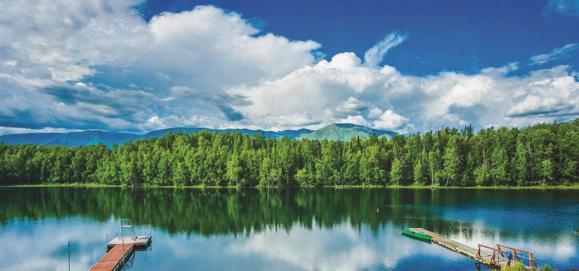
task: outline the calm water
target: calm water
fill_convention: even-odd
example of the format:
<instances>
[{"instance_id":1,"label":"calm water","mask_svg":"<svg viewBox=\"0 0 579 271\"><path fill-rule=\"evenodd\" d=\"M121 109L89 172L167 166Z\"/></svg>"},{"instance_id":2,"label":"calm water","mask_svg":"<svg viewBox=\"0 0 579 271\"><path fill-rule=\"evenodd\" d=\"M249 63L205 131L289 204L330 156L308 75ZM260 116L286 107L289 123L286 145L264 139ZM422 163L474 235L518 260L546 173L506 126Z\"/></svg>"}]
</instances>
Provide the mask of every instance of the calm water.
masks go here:
<instances>
[{"instance_id":1,"label":"calm water","mask_svg":"<svg viewBox=\"0 0 579 271\"><path fill-rule=\"evenodd\" d=\"M401 236L401 229L408 227L423 227L472 245L504 243L534 251L541 265L546 263L561 269L579 267L579 241L573 230L579 228L579 191L393 190L386 189L252 190L201 190L90 188L29 188L25 189L0 189L0 270L68 270L67 242L71 243L71 270L86 270L104 254L107 237L119 231L120 218L130 218L137 227L137 233L152 232L153 240L150 250L135 254L128 270L426 270L475 270L475 262L439 247Z\"/></svg>"}]
</instances>

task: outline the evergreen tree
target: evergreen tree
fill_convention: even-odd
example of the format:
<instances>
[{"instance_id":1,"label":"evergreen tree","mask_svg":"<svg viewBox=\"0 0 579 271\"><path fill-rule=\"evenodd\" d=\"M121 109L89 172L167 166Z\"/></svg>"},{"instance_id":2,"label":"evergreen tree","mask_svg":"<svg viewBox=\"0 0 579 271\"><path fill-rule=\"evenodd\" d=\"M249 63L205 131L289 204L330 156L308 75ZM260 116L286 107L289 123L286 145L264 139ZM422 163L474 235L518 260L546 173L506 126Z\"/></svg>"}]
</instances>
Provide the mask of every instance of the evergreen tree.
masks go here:
<instances>
[{"instance_id":1,"label":"evergreen tree","mask_svg":"<svg viewBox=\"0 0 579 271\"><path fill-rule=\"evenodd\" d=\"M416 184L419 184L423 182L425 174L424 176L424 174L423 165L421 160L417 160L414 166L413 171L413 179Z\"/></svg>"},{"instance_id":2,"label":"evergreen tree","mask_svg":"<svg viewBox=\"0 0 579 271\"><path fill-rule=\"evenodd\" d=\"M579 120L565 123L540 124L520 129L483 129L475 133L469 127L461 131L451 128L408 136L397 136L391 139L373 136L367 139L354 138L349 141L271 139L234 133L223 133L169 134L164 137L141 140L110 148L101 145L71 148L54 146L16 145L0 144L0 184L66 183L75 182L94 182L108 184L137 185L173 185L178 186L190 184L252 186L256 185L273 186L295 185L308 186L351 184L401 184L413 180L415 184L460 185L542 185L576 184L579 180L578 166L579 148L574 147L579 140Z\"/></svg>"},{"instance_id":3,"label":"evergreen tree","mask_svg":"<svg viewBox=\"0 0 579 271\"><path fill-rule=\"evenodd\" d=\"M402 170L400 161L398 158L394 158L393 162L392 163L392 167L390 173L390 179L393 184L397 185L401 183L402 179Z\"/></svg>"},{"instance_id":4,"label":"evergreen tree","mask_svg":"<svg viewBox=\"0 0 579 271\"><path fill-rule=\"evenodd\" d=\"M459 179L458 178L462 176L461 173L461 167L460 144L458 137L458 135L453 135L450 139L446 146L445 151L443 157L443 162L444 166L443 175L446 182L445 185L446 187L449 183L452 185L456 185Z\"/></svg>"},{"instance_id":5,"label":"evergreen tree","mask_svg":"<svg viewBox=\"0 0 579 271\"><path fill-rule=\"evenodd\" d=\"M498 147L493 150L491 157L492 164L490 171L490 176L493 180L495 185L501 185L508 184L508 159L507 154L505 149L501 147Z\"/></svg>"},{"instance_id":6,"label":"evergreen tree","mask_svg":"<svg viewBox=\"0 0 579 271\"><path fill-rule=\"evenodd\" d=\"M175 168L172 175L172 179L173 185L177 186L181 186L185 185L188 178L187 173L187 171L183 162L178 161L174 163L175 167L173 168Z\"/></svg>"},{"instance_id":7,"label":"evergreen tree","mask_svg":"<svg viewBox=\"0 0 579 271\"><path fill-rule=\"evenodd\" d=\"M241 163L237 155L233 154L230 158L227 163L227 165L226 176L225 176L229 183L229 185L233 185L236 186L244 184L243 175L243 169L241 165Z\"/></svg>"},{"instance_id":8,"label":"evergreen tree","mask_svg":"<svg viewBox=\"0 0 579 271\"><path fill-rule=\"evenodd\" d=\"M518 185L525 185L530 177L529 170L530 165L529 164L529 160L528 147L523 136L519 136L518 140L517 138L515 157L514 162L515 176L515 180Z\"/></svg>"},{"instance_id":9,"label":"evergreen tree","mask_svg":"<svg viewBox=\"0 0 579 271\"><path fill-rule=\"evenodd\" d=\"M549 184L553 179L554 172L553 163L550 159L544 159L540 164L539 171L539 175L542 181L542 184L545 185Z\"/></svg>"},{"instance_id":10,"label":"evergreen tree","mask_svg":"<svg viewBox=\"0 0 579 271\"><path fill-rule=\"evenodd\" d=\"M271 161L269 157L264 157L261 164L259 172L259 184L263 186L267 186L271 185L270 183L271 179L270 175L271 167Z\"/></svg>"}]
</instances>

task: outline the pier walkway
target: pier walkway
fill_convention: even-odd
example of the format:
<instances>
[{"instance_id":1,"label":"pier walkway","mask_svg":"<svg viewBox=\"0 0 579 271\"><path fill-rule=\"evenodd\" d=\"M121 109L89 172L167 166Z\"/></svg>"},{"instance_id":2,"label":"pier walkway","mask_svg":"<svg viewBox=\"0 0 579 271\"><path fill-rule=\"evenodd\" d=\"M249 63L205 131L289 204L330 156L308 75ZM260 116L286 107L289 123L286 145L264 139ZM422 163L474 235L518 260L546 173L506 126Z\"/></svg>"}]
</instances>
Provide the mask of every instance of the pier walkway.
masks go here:
<instances>
[{"instance_id":1,"label":"pier walkway","mask_svg":"<svg viewBox=\"0 0 579 271\"><path fill-rule=\"evenodd\" d=\"M477 248L452 240L430 231L420 228L410 228L411 231L428 235L432 237L432 242L447 249L466 256L473 259L478 262L494 268L504 268L514 263L515 261L522 262L522 259L527 259L528 263L525 267L530 270L536 270L536 264L533 253L531 252L499 244L494 247L487 246L482 244L478 244Z\"/></svg>"},{"instance_id":2,"label":"pier walkway","mask_svg":"<svg viewBox=\"0 0 579 271\"><path fill-rule=\"evenodd\" d=\"M135 250L135 246L132 244L121 244L117 245L114 245L89 271L113 271L122 270L125 262L131 257Z\"/></svg>"}]
</instances>

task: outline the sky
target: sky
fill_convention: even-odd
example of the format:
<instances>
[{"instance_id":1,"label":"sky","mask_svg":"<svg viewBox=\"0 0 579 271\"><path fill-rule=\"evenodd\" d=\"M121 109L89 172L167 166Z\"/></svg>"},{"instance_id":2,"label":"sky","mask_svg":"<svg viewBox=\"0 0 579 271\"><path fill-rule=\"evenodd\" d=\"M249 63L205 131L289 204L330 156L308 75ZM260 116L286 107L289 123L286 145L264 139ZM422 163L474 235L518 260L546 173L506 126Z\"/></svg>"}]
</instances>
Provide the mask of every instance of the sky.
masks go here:
<instances>
[{"instance_id":1,"label":"sky","mask_svg":"<svg viewBox=\"0 0 579 271\"><path fill-rule=\"evenodd\" d=\"M316 128L333 123L351 123L408 134L446 127L520 127L538 123L575 119L579 114L579 0L513 1L307 1L303 0L289 1L188 1L88 0L16 1L0 0L3 10L0 27L0 134L31 132L57 132L96 129L114 131L139 132L175 127L244 128L272 130Z\"/></svg>"}]
</instances>

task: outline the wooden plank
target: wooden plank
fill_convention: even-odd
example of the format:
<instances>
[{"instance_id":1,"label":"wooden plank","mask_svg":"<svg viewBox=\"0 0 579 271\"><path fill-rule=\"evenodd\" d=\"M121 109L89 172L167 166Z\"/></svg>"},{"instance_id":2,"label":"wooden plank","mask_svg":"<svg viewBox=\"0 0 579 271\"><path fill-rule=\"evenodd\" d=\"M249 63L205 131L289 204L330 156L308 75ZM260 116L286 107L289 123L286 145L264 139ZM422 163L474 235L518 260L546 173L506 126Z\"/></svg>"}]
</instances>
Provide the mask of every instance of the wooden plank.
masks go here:
<instances>
[{"instance_id":1,"label":"wooden plank","mask_svg":"<svg viewBox=\"0 0 579 271\"><path fill-rule=\"evenodd\" d=\"M140 249L145 248L151 243L152 237L149 235L144 235L142 236L124 236L116 237L110 241L107 245L108 248L111 248L117 245L126 245L131 244L135 246L135 249Z\"/></svg>"},{"instance_id":2,"label":"wooden plank","mask_svg":"<svg viewBox=\"0 0 579 271\"><path fill-rule=\"evenodd\" d=\"M478 249L474 247L452 240L430 231L426 230L422 228L410 228L412 231L428 235L432 237L432 242L447 249L466 256L473 259L478 262L494 267L503 268L507 266L508 261L509 260L499 254L495 254L495 259L494 264L491 260L492 256L492 252L482 252L480 257L477 256Z\"/></svg>"},{"instance_id":3,"label":"wooden plank","mask_svg":"<svg viewBox=\"0 0 579 271\"><path fill-rule=\"evenodd\" d=\"M116 245L109 250L89 271L111 271L120 270L125 261L131 256L134 251L134 244L127 244L123 245Z\"/></svg>"}]
</instances>

